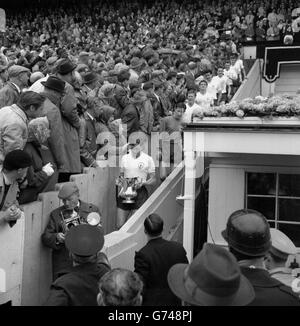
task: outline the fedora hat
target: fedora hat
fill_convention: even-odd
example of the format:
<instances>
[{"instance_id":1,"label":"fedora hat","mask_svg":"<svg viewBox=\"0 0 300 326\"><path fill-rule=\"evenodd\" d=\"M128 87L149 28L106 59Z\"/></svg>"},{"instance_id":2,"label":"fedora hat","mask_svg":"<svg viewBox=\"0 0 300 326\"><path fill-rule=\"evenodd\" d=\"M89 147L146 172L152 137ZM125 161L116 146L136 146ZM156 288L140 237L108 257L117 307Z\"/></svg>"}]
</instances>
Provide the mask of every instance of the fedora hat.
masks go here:
<instances>
[{"instance_id":1,"label":"fedora hat","mask_svg":"<svg viewBox=\"0 0 300 326\"><path fill-rule=\"evenodd\" d=\"M76 69L77 65L72 62L72 61L68 59L64 59L58 64L57 68L57 72L62 75L65 75L71 72Z\"/></svg>"},{"instance_id":2,"label":"fedora hat","mask_svg":"<svg viewBox=\"0 0 300 326\"><path fill-rule=\"evenodd\" d=\"M208 306L241 306L249 304L255 297L254 289L250 283L241 273L240 268L234 256L227 250L219 246L211 244L205 244L201 252L193 260L190 265L186 264L177 264L171 267L168 274L168 283L174 294L182 300L193 305Z\"/></svg>"},{"instance_id":3,"label":"fedora hat","mask_svg":"<svg viewBox=\"0 0 300 326\"><path fill-rule=\"evenodd\" d=\"M135 69L143 65L144 61L137 57L133 57L130 62L130 68Z\"/></svg>"},{"instance_id":4,"label":"fedora hat","mask_svg":"<svg viewBox=\"0 0 300 326\"><path fill-rule=\"evenodd\" d=\"M99 80L99 75L93 72L90 72L86 73L83 77L83 84L90 84L94 82L95 81Z\"/></svg>"},{"instance_id":5,"label":"fedora hat","mask_svg":"<svg viewBox=\"0 0 300 326\"><path fill-rule=\"evenodd\" d=\"M53 76L49 76L47 80L40 83L46 88L48 88L56 91L60 93L63 93L65 88L65 82L57 77Z\"/></svg>"}]
</instances>

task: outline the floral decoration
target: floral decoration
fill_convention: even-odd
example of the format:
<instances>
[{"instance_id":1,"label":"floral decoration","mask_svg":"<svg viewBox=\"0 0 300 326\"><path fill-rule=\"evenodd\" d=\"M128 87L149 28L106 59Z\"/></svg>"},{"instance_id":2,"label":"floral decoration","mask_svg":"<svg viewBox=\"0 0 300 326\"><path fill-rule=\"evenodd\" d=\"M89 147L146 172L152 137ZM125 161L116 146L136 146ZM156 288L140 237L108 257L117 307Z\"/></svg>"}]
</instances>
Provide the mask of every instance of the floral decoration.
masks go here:
<instances>
[{"instance_id":1,"label":"floral decoration","mask_svg":"<svg viewBox=\"0 0 300 326\"><path fill-rule=\"evenodd\" d=\"M272 119L272 117L300 117L300 95L276 95L268 98L260 96L253 98L246 98L243 100L238 102L236 101L231 101L230 103L217 106L206 109L197 114L196 117L200 118L207 117L237 117L241 118L248 117L259 117L268 118Z\"/></svg>"}]
</instances>

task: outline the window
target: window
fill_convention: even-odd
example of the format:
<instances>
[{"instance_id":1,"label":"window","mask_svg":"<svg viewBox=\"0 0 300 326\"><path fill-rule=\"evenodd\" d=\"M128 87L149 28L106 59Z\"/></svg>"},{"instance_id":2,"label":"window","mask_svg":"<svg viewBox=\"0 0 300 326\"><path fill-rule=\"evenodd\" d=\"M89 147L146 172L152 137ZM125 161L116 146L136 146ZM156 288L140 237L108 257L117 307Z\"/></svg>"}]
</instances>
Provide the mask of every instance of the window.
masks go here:
<instances>
[{"instance_id":1,"label":"window","mask_svg":"<svg viewBox=\"0 0 300 326\"><path fill-rule=\"evenodd\" d=\"M251 209L255 209L265 215L269 222L270 227L277 228L289 236L296 246L300 248L300 175L277 173L260 173L246 172L246 194L245 207Z\"/></svg>"}]
</instances>

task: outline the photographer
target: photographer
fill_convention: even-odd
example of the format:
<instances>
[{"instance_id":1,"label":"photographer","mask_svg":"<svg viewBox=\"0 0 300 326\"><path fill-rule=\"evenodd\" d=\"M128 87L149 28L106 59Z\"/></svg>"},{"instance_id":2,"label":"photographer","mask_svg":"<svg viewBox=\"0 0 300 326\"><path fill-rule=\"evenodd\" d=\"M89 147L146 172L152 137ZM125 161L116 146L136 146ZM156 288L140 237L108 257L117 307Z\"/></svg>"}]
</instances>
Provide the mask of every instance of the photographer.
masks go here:
<instances>
[{"instance_id":1,"label":"photographer","mask_svg":"<svg viewBox=\"0 0 300 326\"><path fill-rule=\"evenodd\" d=\"M58 194L59 199L63 200L63 205L54 210L50 214L50 218L47 226L42 236L42 241L44 245L52 249L52 258L53 280L57 278L60 271L71 266L73 261L69 258L69 253L65 246L65 237L69 228L68 223L76 224L87 223L87 217L91 212L95 212L99 213L99 209L95 205L86 203L80 200L79 190L76 184L72 182L68 182L63 185Z\"/></svg>"}]
</instances>

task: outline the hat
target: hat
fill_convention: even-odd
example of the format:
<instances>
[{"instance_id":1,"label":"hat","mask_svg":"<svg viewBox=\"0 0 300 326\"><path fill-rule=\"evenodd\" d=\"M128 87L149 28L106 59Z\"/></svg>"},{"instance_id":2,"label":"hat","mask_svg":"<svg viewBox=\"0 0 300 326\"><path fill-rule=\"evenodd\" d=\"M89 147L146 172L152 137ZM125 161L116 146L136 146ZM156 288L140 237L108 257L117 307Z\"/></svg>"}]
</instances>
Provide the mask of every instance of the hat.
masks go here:
<instances>
[{"instance_id":1,"label":"hat","mask_svg":"<svg viewBox=\"0 0 300 326\"><path fill-rule=\"evenodd\" d=\"M65 89L65 82L57 77L55 76L49 76L47 80L40 83L46 88L48 88L56 91L60 93L63 93Z\"/></svg>"},{"instance_id":2,"label":"hat","mask_svg":"<svg viewBox=\"0 0 300 326\"><path fill-rule=\"evenodd\" d=\"M57 72L62 75L65 75L71 72L76 69L77 65L73 63L73 62L68 59L64 59L58 64L57 68Z\"/></svg>"},{"instance_id":3,"label":"hat","mask_svg":"<svg viewBox=\"0 0 300 326\"><path fill-rule=\"evenodd\" d=\"M86 224L81 224L71 228L66 235L65 241L65 245L68 250L72 253L79 256L86 257L91 256L96 254L103 248L104 242L104 236L103 229L99 227Z\"/></svg>"},{"instance_id":4,"label":"hat","mask_svg":"<svg viewBox=\"0 0 300 326\"><path fill-rule=\"evenodd\" d=\"M38 80L45 77L43 73L39 71L35 71L37 72L32 73L30 77L30 80L31 84L32 84Z\"/></svg>"},{"instance_id":5,"label":"hat","mask_svg":"<svg viewBox=\"0 0 300 326\"><path fill-rule=\"evenodd\" d=\"M168 276L168 283L174 294L182 300L193 305L216 306L241 306L249 304L255 297L255 293L253 288L249 281L241 273L240 268L235 257L228 250L216 245L205 243L202 250L194 259L190 265L186 264L176 264L169 269Z\"/></svg>"},{"instance_id":6,"label":"hat","mask_svg":"<svg viewBox=\"0 0 300 326\"><path fill-rule=\"evenodd\" d=\"M53 56L51 57L50 57L46 60L46 64L51 65L53 65L57 62L58 58L59 57Z\"/></svg>"},{"instance_id":7,"label":"hat","mask_svg":"<svg viewBox=\"0 0 300 326\"><path fill-rule=\"evenodd\" d=\"M90 72L86 73L83 77L83 84L90 84L98 80L99 80L99 75L93 72Z\"/></svg>"},{"instance_id":8,"label":"hat","mask_svg":"<svg viewBox=\"0 0 300 326\"><path fill-rule=\"evenodd\" d=\"M123 70L116 76L118 77L118 81L121 82L125 82L123 81L128 80L130 79L130 75L129 71L125 70Z\"/></svg>"},{"instance_id":9,"label":"hat","mask_svg":"<svg viewBox=\"0 0 300 326\"><path fill-rule=\"evenodd\" d=\"M188 63L188 68L191 69L196 69L197 68L197 64L194 62L192 61Z\"/></svg>"},{"instance_id":10,"label":"hat","mask_svg":"<svg viewBox=\"0 0 300 326\"><path fill-rule=\"evenodd\" d=\"M79 57L91 56L90 55L90 53L86 52L87 51L83 51L79 53Z\"/></svg>"},{"instance_id":11,"label":"hat","mask_svg":"<svg viewBox=\"0 0 300 326\"><path fill-rule=\"evenodd\" d=\"M61 199L66 199L70 197L73 194L79 190L77 186L74 182L66 182L68 183L64 183L60 190L58 194L58 197Z\"/></svg>"},{"instance_id":12,"label":"hat","mask_svg":"<svg viewBox=\"0 0 300 326\"><path fill-rule=\"evenodd\" d=\"M9 78L16 77L20 74L23 73L30 73L30 70L28 68L18 65L15 65L11 66L8 70L8 72Z\"/></svg>"},{"instance_id":13,"label":"hat","mask_svg":"<svg viewBox=\"0 0 300 326\"><path fill-rule=\"evenodd\" d=\"M269 251L271 244L271 238L269 225L266 218L259 212L251 209L243 209L234 212L230 216L227 222L226 230L222 231L222 235L229 245L233 249L242 254L253 257L260 257L265 255Z\"/></svg>"},{"instance_id":14,"label":"hat","mask_svg":"<svg viewBox=\"0 0 300 326\"><path fill-rule=\"evenodd\" d=\"M271 246L270 251L273 255L282 259L287 259L289 254L290 255L296 255L297 253L297 249L293 242L282 232L279 230L274 228L270 228L271 238L272 243Z\"/></svg>"},{"instance_id":15,"label":"hat","mask_svg":"<svg viewBox=\"0 0 300 326\"><path fill-rule=\"evenodd\" d=\"M143 63L143 60L142 60L137 57L133 57L130 62L130 68L135 69L143 65L144 61Z\"/></svg>"},{"instance_id":16,"label":"hat","mask_svg":"<svg viewBox=\"0 0 300 326\"><path fill-rule=\"evenodd\" d=\"M85 64L80 63L80 64L77 65L76 70L77 71L80 73L81 72L87 70L89 70L88 66Z\"/></svg>"},{"instance_id":17,"label":"hat","mask_svg":"<svg viewBox=\"0 0 300 326\"><path fill-rule=\"evenodd\" d=\"M6 155L3 162L3 168L6 170L11 171L21 169L28 167L32 165L32 161L30 155L26 152L22 150L13 150Z\"/></svg>"}]
</instances>

